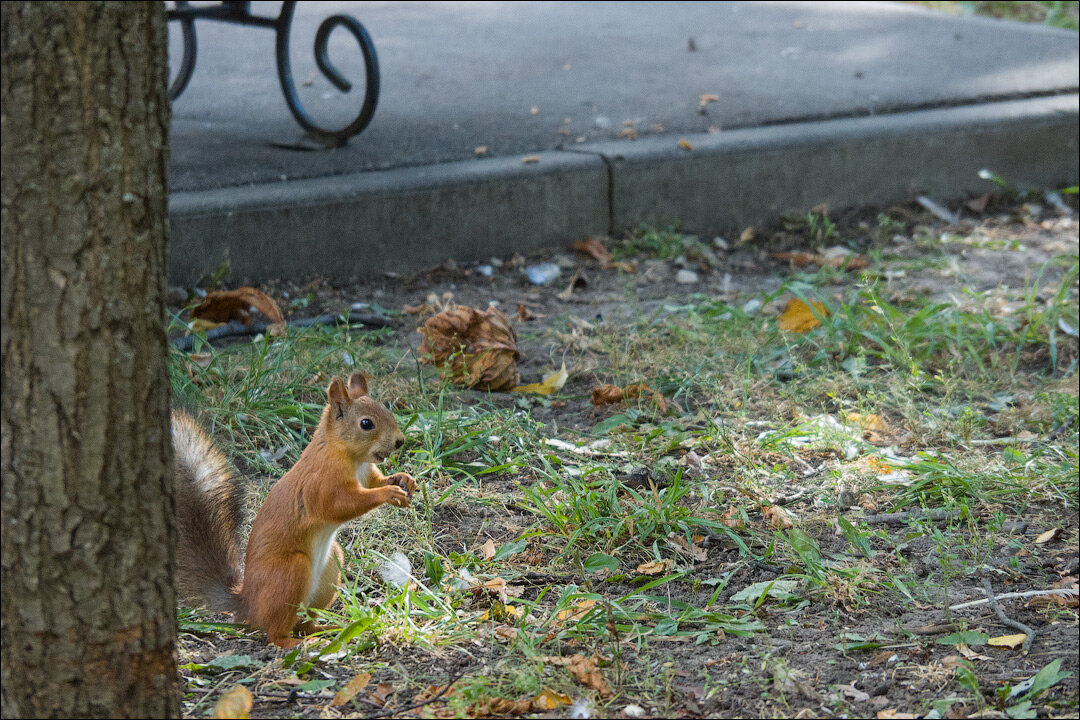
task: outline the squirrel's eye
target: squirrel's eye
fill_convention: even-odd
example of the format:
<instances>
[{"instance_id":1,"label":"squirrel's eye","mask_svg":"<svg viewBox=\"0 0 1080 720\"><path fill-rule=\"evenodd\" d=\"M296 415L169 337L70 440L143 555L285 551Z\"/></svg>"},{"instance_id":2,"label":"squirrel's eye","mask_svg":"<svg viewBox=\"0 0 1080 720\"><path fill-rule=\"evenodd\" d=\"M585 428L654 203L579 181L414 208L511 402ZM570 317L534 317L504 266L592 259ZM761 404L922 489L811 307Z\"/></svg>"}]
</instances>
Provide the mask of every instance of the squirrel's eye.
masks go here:
<instances>
[{"instance_id":1,"label":"squirrel's eye","mask_svg":"<svg viewBox=\"0 0 1080 720\"><path fill-rule=\"evenodd\" d=\"M368 431L373 430L375 426L373 421L368 418L363 418L360 422L360 426L362 430Z\"/></svg>"}]
</instances>

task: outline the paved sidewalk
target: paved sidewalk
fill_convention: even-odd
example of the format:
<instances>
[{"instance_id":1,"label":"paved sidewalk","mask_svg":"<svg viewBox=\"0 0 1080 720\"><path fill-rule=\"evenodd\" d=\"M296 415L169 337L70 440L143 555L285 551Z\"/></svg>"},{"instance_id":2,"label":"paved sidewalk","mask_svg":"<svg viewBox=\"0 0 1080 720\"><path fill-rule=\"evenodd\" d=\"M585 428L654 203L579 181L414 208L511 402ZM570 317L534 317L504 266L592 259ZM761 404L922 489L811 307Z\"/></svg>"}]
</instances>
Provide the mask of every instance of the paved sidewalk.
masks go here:
<instances>
[{"instance_id":1,"label":"paved sidewalk","mask_svg":"<svg viewBox=\"0 0 1080 720\"><path fill-rule=\"evenodd\" d=\"M199 21L199 57L192 83L174 106L170 169L173 194L173 275L189 282L229 250L236 274L256 279L286 272L347 274L530 249L595 232L616 232L640 222L677 222L687 229L721 230L830 198L836 204L888 202L920 189L949 200L979 187L973 172L987 164L1017 182L1077 181L1077 97L1080 69L1077 32L977 18L958 18L888 3L300 3L293 37L295 76L316 112L341 113L359 105L325 85L308 56L314 28L328 13L348 11L364 23L377 45L383 89L372 125L342 149L308 152L278 148L301 139L276 84L271 31ZM360 77L348 60L359 55L338 32L331 39L331 56L350 79ZM277 3L255 3L255 10L275 15ZM389 253L392 263L369 262L374 251ZM541 163L523 165L528 154L541 154ZM693 150L678 149L677 140L688 139Z\"/></svg>"}]
</instances>

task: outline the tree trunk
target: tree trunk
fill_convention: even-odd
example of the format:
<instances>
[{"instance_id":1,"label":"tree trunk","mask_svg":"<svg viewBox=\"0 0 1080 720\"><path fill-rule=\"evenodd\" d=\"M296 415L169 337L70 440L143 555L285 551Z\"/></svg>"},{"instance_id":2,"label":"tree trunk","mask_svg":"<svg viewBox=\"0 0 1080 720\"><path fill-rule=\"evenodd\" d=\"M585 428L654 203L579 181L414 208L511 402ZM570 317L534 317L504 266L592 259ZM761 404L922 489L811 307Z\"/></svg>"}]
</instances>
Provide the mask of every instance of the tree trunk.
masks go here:
<instances>
[{"instance_id":1,"label":"tree trunk","mask_svg":"<svg viewBox=\"0 0 1080 720\"><path fill-rule=\"evenodd\" d=\"M168 107L165 21L163 3L2 2L2 18L2 420L2 709L4 717L146 717L179 715L176 663L169 386L165 325Z\"/></svg>"}]
</instances>

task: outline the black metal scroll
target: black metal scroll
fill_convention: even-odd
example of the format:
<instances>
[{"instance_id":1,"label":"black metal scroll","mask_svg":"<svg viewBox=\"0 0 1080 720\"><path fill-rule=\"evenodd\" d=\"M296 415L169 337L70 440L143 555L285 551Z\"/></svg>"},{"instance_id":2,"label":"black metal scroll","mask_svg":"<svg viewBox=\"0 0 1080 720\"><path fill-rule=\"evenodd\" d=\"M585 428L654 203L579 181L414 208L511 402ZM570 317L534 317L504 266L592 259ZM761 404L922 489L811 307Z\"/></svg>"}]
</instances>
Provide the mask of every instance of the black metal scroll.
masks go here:
<instances>
[{"instance_id":1,"label":"black metal scroll","mask_svg":"<svg viewBox=\"0 0 1080 720\"><path fill-rule=\"evenodd\" d=\"M214 20L249 26L272 28L276 34L276 60L279 79L286 102L297 123L310 135L323 143L334 146L343 145L352 137L365 129L374 115L380 90L380 79L377 56L373 41L361 23L349 15L333 15L322 21L315 36L314 49L316 64L327 80L344 93L351 92L352 85L329 60L327 49L330 34L339 27L346 29L355 39L363 55L365 67L365 97L359 113L349 124L337 129L321 127L314 122L299 98L293 78L289 56L291 30L296 4L295 0L283 2L278 18L251 15L250 2L227 1L211 7L193 7L186 0L177 0L174 8L167 11L167 19L180 23L184 45L184 53L176 76L168 90L169 100L175 100L184 91L194 71L197 53L197 44L194 24L196 19Z\"/></svg>"}]
</instances>

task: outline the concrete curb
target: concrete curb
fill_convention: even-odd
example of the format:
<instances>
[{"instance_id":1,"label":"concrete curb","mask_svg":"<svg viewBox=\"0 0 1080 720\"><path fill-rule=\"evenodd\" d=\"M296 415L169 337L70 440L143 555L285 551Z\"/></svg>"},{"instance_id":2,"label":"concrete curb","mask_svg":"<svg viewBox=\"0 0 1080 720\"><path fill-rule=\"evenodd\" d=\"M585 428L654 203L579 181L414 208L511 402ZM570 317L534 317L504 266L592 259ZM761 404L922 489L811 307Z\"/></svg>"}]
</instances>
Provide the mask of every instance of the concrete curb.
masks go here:
<instances>
[{"instance_id":1,"label":"concrete curb","mask_svg":"<svg viewBox=\"0 0 1080 720\"><path fill-rule=\"evenodd\" d=\"M1079 173L1080 96L1073 94L906 113L735 130L713 135L688 135L691 150L680 149L674 136L579 146L574 152L540 152L538 163L524 163L521 157L489 159L207 191L174 193L170 200L170 274L173 282L190 285L229 255L234 277L255 281L313 275L343 277L418 270L448 257L463 260L530 251L596 233L621 232L645 223L701 232L731 232L827 201L834 208L902 202L921 192L946 201L991 189L976 173L988 167L1019 188L1077 184Z\"/></svg>"}]
</instances>

